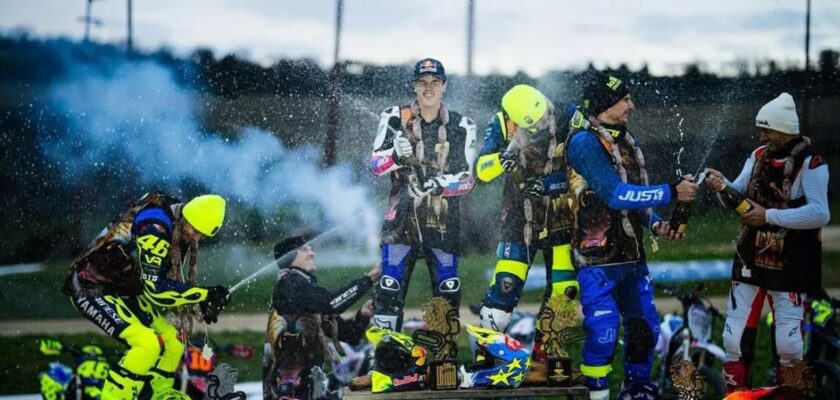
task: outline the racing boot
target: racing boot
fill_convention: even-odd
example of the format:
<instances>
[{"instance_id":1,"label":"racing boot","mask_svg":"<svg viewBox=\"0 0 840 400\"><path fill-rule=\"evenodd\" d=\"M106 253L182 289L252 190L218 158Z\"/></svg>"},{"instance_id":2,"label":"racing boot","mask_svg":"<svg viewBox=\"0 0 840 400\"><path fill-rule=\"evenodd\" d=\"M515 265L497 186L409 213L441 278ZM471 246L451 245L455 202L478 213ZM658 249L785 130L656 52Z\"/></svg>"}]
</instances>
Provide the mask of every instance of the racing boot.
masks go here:
<instances>
[{"instance_id":1,"label":"racing boot","mask_svg":"<svg viewBox=\"0 0 840 400\"><path fill-rule=\"evenodd\" d=\"M152 400L190 400L189 396L182 392L174 389L174 373L164 373L161 371L152 370L150 373L151 379L150 384L152 391Z\"/></svg>"},{"instance_id":2,"label":"racing boot","mask_svg":"<svg viewBox=\"0 0 840 400\"><path fill-rule=\"evenodd\" d=\"M114 369L110 370L107 378L102 388L100 400L137 400L140 393L144 385L145 381L143 376L137 375L125 370L119 367L118 370Z\"/></svg>"}]
</instances>

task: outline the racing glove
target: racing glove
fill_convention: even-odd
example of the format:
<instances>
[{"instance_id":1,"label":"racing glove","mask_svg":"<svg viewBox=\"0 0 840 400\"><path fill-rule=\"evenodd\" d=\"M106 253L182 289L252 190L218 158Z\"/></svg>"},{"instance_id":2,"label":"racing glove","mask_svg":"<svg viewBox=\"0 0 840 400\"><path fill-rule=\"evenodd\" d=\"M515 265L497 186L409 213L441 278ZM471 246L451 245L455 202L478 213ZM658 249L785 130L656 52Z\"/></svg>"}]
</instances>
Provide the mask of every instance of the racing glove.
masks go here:
<instances>
[{"instance_id":1,"label":"racing glove","mask_svg":"<svg viewBox=\"0 0 840 400\"><path fill-rule=\"evenodd\" d=\"M404 136L400 132L399 136L395 137L393 141L394 149L394 153L397 159L397 162L401 165L406 165L411 164L411 160L413 156L413 149L411 144L408 138Z\"/></svg>"},{"instance_id":2,"label":"racing glove","mask_svg":"<svg viewBox=\"0 0 840 400\"><path fill-rule=\"evenodd\" d=\"M209 324L217 322L220 313L229 301L230 297L230 293L226 287L219 285L217 286L207 287L208 292L206 298L203 302L199 303L201 311L202 317L205 323Z\"/></svg>"},{"instance_id":3,"label":"racing glove","mask_svg":"<svg viewBox=\"0 0 840 400\"><path fill-rule=\"evenodd\" d=\"M423 189L432 195L440 195L443 191L444 182L443 178L437 177L433 177L426 180L423 185Z\"/></svg>"},{"instance_id":4,"label":"racing glove","mask_svg":"<svg viewBox=\"0 0 840 400\"><path fill-rule=\"evenodd\" d=\"M545 192L545 188L542 179L539 177L532 177L527 179L523 182L523 186L520 188L520 192L527 197L540 197L544 196Z\"/></svg>"},{"instance_id":5,"label":"racing glove","mask_svg":"<svg viewBox=\"0 0 840 400\"><path fill-rule=\"evenodd\" d=\"M505 172L510 173L515 169L518 159L518 155L513 152L507 151L502 153L500 157L500 161L501 165L505 171Z\"/></svg>"}]
</instances>

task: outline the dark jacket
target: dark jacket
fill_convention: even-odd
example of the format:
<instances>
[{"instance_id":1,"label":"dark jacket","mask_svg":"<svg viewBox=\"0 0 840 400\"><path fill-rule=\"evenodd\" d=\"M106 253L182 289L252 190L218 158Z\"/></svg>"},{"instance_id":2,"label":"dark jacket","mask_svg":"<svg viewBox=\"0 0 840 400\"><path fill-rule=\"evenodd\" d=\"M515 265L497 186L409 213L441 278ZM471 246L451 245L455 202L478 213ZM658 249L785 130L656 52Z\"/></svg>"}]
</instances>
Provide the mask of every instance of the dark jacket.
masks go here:
<instances>
[{"instance_id":1,"label":"dark jacket","mask_svg":"<svg viewBox=\"0 0 840 400\"><path fill-rule=\"evenodd\" d=\"M369 318L362 315L358 311L354 320L345 320L337 316L345 311L365 294L374 285L367 276L359 278L342 288L332 292L325 288L317 285L317 277L291 265L281 270L279 278L275 286L272 301L272 308L291 323L304 314L320 314L322 319L322 327L326 335L332 337L336 327L339 335L335 339L353 344L358 342L369 323Z\"/></svg>"}]
</instances>

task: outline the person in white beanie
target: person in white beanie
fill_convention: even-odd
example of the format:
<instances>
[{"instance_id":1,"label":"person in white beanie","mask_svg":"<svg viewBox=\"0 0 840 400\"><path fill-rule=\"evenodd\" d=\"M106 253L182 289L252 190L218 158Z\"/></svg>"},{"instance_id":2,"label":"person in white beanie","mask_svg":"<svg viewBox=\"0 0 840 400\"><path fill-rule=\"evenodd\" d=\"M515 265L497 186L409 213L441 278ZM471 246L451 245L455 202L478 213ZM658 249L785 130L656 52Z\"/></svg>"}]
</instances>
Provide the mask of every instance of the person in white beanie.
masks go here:
<instances>
[{"instance_id":1,"label":"person in white beanie","mask_svg":"<svg viewBox=\"0 0 840 400\"><path fill-rule=\"evenodd\" d=\"M801 135L794 100L790 94L783 93L759 109L755 122L763 145L752 152L736 180L730 182L718 171L710 170L705 184L711 189L720 192L728 185L747 198L752 208L741 215L743 226L738 238L732 272L732 282L723 337L727 359L723 367L728 393L748 387L751 377L757 323L766 297L775 316L775 344L779 363L777 377L781 378L791 362L802 358L803 346L801 328L805 295L821 290L821 229L830 219L827 195L829 177L828 166L812 146L809 138Z\"/></svg>"}]
</instances>

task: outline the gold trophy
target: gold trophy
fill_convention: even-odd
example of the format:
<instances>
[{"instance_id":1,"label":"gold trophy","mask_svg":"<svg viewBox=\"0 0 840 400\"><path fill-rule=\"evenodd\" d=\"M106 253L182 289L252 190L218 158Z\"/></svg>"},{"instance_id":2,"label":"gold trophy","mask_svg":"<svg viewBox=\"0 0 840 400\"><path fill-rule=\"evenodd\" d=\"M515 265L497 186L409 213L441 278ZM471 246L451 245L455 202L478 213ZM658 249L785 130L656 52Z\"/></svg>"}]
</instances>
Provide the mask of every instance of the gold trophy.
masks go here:
<instances>
[{"instance_id":1,"label":"gold trophy","mask_svg":"<svg viewBox=\"0 0 840 400\"><path fill-rule=\"evenodd\" d=\"M670 366L670 372L673 388L676 392L677 398L681 400L700 400L704 399L703 386L704 388L704 379L692 362L688 360L683 360L678 363Z\"/></svg>"},{"instance_id":2,"label":"gold trophy","mask_svg":"<svg viewBox=\"0 0 840 400\"><path fill-rule=\"evenodd\" d=\"M423 317L427 330L416 330L413 335L415 342L428 348L433 355L429 363L428 378L429 386L434 390L453 390L458 388L457 375L457 365L458 335L460 331L460 327L457 310L445 298L435 297L421 306Z\"/></svg>"},{"instance_id":3,"label":"gold trophy","mask_svg":"<svg viewBox=\"0 0 840 400\"><path fill-rule=\"evenodd\" d=\"M546 354L547 386L571 387L571 372L572 360L565 347L581 335L576 307L576 302L561 295L553 296L541 307L538 318L538 328L543 336L543 348Z\"/></svg>"}]
</instances>

